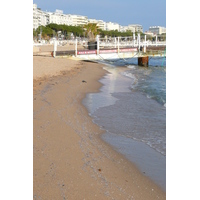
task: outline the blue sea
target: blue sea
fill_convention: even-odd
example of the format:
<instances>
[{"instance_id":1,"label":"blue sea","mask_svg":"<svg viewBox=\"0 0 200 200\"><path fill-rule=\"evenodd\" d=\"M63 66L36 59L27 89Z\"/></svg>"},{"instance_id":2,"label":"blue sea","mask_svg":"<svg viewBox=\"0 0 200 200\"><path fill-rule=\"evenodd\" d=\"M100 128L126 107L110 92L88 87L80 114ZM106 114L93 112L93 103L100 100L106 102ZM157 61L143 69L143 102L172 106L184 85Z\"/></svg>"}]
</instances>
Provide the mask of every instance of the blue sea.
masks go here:
<instances>
[{"instance_id":1,"label":"blue sea","mask_svg":"<svg viewBox=\"0 0 200 200\"><path fill-rule=\"evenodd\" d=\"M106 133L102 135L102 139L111 145L115 149L136 165L142 173L143 173L151 179L165 191L166 185L166 58L153 58L155 57L149 59L149 67L142 67L137 65L137 58L129 59L104 61L104 69L108 71L108 72L100 81L103 85L98 93L91 93L87 95L83 102L93 119L94 123L98 124Z\"/></svg>"}]
</instances>

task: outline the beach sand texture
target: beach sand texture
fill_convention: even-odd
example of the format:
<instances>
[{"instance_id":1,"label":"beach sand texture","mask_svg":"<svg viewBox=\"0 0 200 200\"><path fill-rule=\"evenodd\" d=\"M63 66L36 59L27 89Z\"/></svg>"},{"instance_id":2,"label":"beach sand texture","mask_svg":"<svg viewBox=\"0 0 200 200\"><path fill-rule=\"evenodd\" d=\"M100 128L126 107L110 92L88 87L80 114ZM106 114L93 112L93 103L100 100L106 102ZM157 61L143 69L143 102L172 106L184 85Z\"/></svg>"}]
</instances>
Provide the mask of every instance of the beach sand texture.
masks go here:
<instances>
[{"instance_id":1,"label":"beach sand texture","mask_svg":"<svg viewBox=\"0 0 200 200\"><path fill-rule=\"evenodd\" d=\"M86 94L90 92L97 92L102 85L98 81L106 72L101 64L80 61L67 58L52 58L49 54L44 52L39 52L42 54L33 55L33 199L55 200L74 199L126 199L145 200L166 199L166 194L156 185L139 171L134 165L99 138L103 132L98 126L94 124L86 109L81 103ZM48 46L44 50L47 52Z\"/></svg>"}]
</instances>

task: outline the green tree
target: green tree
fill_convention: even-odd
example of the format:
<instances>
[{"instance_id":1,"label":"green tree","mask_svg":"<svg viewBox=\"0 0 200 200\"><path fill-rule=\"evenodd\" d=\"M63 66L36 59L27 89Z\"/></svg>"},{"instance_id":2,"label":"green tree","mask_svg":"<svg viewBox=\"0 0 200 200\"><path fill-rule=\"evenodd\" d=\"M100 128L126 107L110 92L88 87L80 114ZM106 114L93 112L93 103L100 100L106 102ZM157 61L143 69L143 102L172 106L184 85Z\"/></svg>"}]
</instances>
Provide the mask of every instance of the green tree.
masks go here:
<instances>
[{"instance_id":1,"label":"green tree","mask_svg":"<svg viewBox=\"0 0 200 200\"><path fill-rule=\"evenodd\" d=\"M87 35L89 39L89 41L95 41L96 36L99 34L99 31L96 23L89 23L85 25L84 25L83 29L84 28Z\"/></svg>"},{"instance_id":2,"label":"green tree","mask_svg":"<svg viewBox=\"0 0 200 200\"><path fill-rule=\"evenodd\" d=\"M36 38L37 37L37 33L35 29L33 29L33 38Z\"/></svg>"},{"instance_id":3,"label":"green tree","mask_svg":"<svg viewBox=\"0 0 200 200\"><path fill-rule=\"evenodd\" d=\"M112 30L108 31L100 30L100 33L101 37L106 37L104 36L113 37L126 37L133 36L133 32L129 30L128 30L125 32L120 32L117 30Z\"/></svg>"},{"instance_id":4,"label":"green tree","mask_svg":"<svg viewBox=\"0 0 200 200\"><path fill-rule=\"evenodd\" d=\"M50 28L46 26L40 26L36 29L36 33L38 34L42 33L42 37L45 38L48 36L51 37L53 36L53 30Z\"/></svg>"}]
</instances>

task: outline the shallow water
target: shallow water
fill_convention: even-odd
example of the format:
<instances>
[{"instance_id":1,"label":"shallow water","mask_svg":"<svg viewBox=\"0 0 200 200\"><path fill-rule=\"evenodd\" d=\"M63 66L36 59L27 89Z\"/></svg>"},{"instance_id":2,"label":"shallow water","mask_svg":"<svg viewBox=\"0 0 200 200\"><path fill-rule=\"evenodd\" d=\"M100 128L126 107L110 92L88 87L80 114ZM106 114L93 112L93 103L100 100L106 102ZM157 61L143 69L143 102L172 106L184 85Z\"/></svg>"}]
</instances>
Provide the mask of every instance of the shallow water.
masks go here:
<instances>
[{"instance_id":1,"label":"shallow water","mask_svg":"<svg viewBox=\"0 0 200 200\"><path fill-rule=\"evenodd\" d=\"M158 184L164 191L166 184L166 120L166 91L165 78L166 68L162 66L158 67L155 65L147 68L139 67L133 63L122 61L106 66L105 68L109 73L104 77L100 81L103 85L99 93L89 93L83 101L94 121L97 124L107 132L101 137L118 151L126 156L130 160L137 165L140 170Z\"/></svg>"}]
</instances>

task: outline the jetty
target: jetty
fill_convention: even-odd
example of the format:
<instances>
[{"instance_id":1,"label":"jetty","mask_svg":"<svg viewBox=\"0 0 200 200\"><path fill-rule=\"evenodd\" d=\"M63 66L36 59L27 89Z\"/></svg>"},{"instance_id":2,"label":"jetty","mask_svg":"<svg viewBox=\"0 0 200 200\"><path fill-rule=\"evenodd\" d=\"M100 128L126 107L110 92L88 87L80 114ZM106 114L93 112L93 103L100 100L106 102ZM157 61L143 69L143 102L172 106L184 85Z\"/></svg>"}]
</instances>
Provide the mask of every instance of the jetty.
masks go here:
<instances>
[{"instance_id":1,"label":"jetty","mask_svg":"<svg viewBox=\"0 0 200 200\"><path fill-rule=\"evenodd\" d=\"M59 41L55 40L53 41L54 49L51 54L54 58L59 57L72 56L77 58L77 59L89 61L108 60L123 59L134 58L138 58L138 65L143 66L148 66L149 57L166 57L166 41L157 41L157 36L155 41L147 41L145 36L141 41L140 34L139 33L137 37L134 34L133 37L123 37L105 38L101 38L97 37L96 41L92 43L88 42L82 43L83 48L81 49L77 48L81 41L77 39L73 40L74 49L65 51L57 51L57 46L59 45Z\"/></svg>"}]
</instances>

